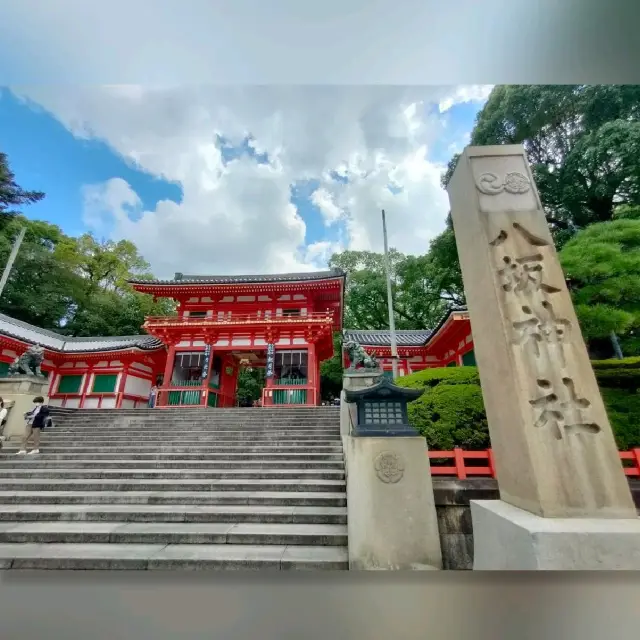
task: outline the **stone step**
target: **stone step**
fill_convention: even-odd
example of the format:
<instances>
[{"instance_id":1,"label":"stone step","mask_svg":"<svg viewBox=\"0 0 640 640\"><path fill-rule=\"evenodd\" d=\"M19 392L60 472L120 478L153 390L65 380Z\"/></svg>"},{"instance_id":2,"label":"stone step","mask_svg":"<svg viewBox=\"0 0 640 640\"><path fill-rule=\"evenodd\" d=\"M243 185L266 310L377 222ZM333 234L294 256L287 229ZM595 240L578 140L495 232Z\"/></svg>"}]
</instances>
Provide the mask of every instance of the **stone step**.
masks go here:
<instances>
[{"instance_id":1,"label":"stone step","mask_svg":"<svg viewBox=\"0 0 640 640\"><path fill-rule=\"evenodd\" d=\"M327 419L323 418L303 417L288 419L261 419L231 418L217 419L206 416L197 417L179 416L153 417L145 419L133 417L101 416L86 416L81 419L75 418L66 418L53 416L54 425L70 425L88 428L107 424L124 426L128 425L153 426L187 425L202 426L215 425L228 427L237 426L248 428L281 428L285 430L299 428L335 427L340 424L338 416Z\"/></svg>"},{"instance_id":2,"label":"stone step","mask_svg":"<svg viewBox=\"0 0 640 640\"><path fill-rule=\"evenodd\" d=\"M155 436L141 437L134 432L126 436L116 436L106 435L99 438L66 436L42 436L39 444L60 447L115 446L127 444L131 446L148 446L155 445L162 446L179 445L185 447L196 446L206 444L213 446L218 445L238 446L243 445L261 445L272 446L279 444L293 447L318 446L335 446L340 443L340 437L306 438L298 436L289 438L285 437L270 437L252 438L251 436L229 437L222 435L212 435L193 438L186 434L182 437L174 435L170 437Z\"/></svg>"},{"instance_id":3,"label":"stone step","mask_svg":"<svg viewBox=\"0 0 640 640\"><path fill-rule=\"evenodd\" d=\"M196 441L214 439L270 440L279 439L308 441L334 439L339 438L340 434L338 430L311 433L307 432L292 432L285 434L281 434L269 432L254 432L250 430L236 431L218 431L206 430L195 432L191 430L178 433L174 430L140 432L129 429L119 431L101 430L93 434L80 433L76 431L44 431L42 435L43 440L80 440L85 441L89 440L144 439L154 438L163 440L170 439Z\"/></svg>"},{"instance_id":4,"label":"stone step","mask_svg":"<svg viewBox=\"0 0 640 640\"><path fill-rule=\"evenodd\" d=\"M213 491L254 491L313 492L346 491L345 480L297 479L227 479L211 480L201 479L197 480L185 479L141 479L137 480L111 479L63 479L31 478L24 479L5 479L2 484L3 489L9 491L40 491L44 490L93 491L198 491L206 492Z\"/></svg>"},{"instance_id":5,"label":"stone step","mask_svg":"<svg viewBox=\"0 0 640 640\"><path fill-rule=\"evenodd\" d=\"M15 456L8 458L0 458L0 471L8 469L24 469L26 464L36 466L40 469L125 469L133 467L137 469L200 469L205 470L245 468L268 469L288 469L292 468L307 469L343 469L344 465L340 459L332 460L249 460L245 459L237 460L162 460L108 459L103 460L89 459L73 459L49 460L50 456L42 457L34 462L32 455L22 459Z\"/></svg>"},{"instance_id":6,"label":"stone step","mask_svg":"<svg viewBox=\"0 0 640 640\"><path fill-rule=\"evenodd\" d=\"M253 433L276 433L285 434L295 432L312 433L320 431L331 432L339 432L339 427L334 423L319 425L307 425L299 423L287 426L264 424L207 423L181 422L169 421L165 423L134 424L119 422L95 422L84 425L73 425L66 423L55 423L45 432L52 433L70 430L77 433L85 433L90 434L102 431L127 431L138 430L142 432L153 431L164 431L183 432L192 430L213 432L224 431L243 431Z\"/></svg>"},{"instance_id":7,"label":"stone step","mask_svg":"<svg viewBox=\"0 0 640 640\"><path fill-rule=\"evenodd\" d=\"M343 451L339 443L329 446L308 446L264 445L247 447L239 446L214 446L196 445L189 447L180 446L148 445L133 446L73 447L73 451L85 454L103 453L120 454L127 454L136 452L159 453L269 453L337 453ZM41 453L67 453L71 447L47 446L42 445ZM18 447L12 443L3 449L4 454L17 453Z\"/></svg>"},{"instance_id":8,"label":"stone step","mask_svg":"<svg viewBox=\"0 0 640 640\"><path fill-rule=\"evenodd\" d=\"M279 570L336 570L348 568L348 555L346 547L333 547L270 545L149 545L87 544L83 545L65 544L0 544L0 569L65 570L157 570L178 569L201 570Z\"/></svg>"},{"instance_id":9,"label":"stone step","mask_svg":"<svg viewBox=\"0 0 640 640\"><path fill-rule=\"evenodd\" d=\"M90 428L102 425L131 425L144 427L157 425L161 426L180 425L234 427L238 426L246 428L270 428L286 430L290 429L330 427L334 427L339 424L339 420L333 419L327 420L307 419L303 418L291 420L251 420L233 419L215 420L208 418L199 418L167 417L166 419L152 418L145 420L130 418L89 417L81 420L74 420L66 418L57 418L53 416L54 423L58 425L70 425L81 428Z\"/></svg>"},{"instance_id":10,"label":"stone step","mask_svg":"<svg viewBox=\"0 0 640 640\"><path fill-rule=\"evenodd\" d=\"M44 469L31 464L29 467L21 469L0 469L0 487L6 479L38 478L47 479L102 479L122 479L126 480L141 479L199 479L206 480L229 479L296 479L344 479L344 471L332 469L244 469L240 467L229 469L216 470L200 469L196 470L188 469L150 469L140 470L136 468L120 469Z\"/></svg>"},{"instance_id":11,"label":"stone step","mask_svg":"<svg viewBox=\"0 0 640 640\"><path fill-rule=\"evenodd\" d=\"M291 406L284 408L266 407L261 410L254 408L210 408L197 406L185 407L166 407L151 409L145 407L121 409L81 409L71 412L59 412L58 407L51 407L54 413L61 416L78 418L88 416L134 416L148 418L168 416L180 417L189 416L193 417L202 416L208 416L218 418L236 418L240 417L250 419L271 419L276 418L289 419L293 416L302 416L308 418L312 416L329 418L339 416L339 407L321 407Z\"/></svg>"},{"instance_id":12,"label":"stone step","mask_svg":"<svg viewBox=\"0 0 640 640\"><path fill-rule=\"evenodd\" d=\"M191 411L175 412L169 412L159 411L145 414L140 412L127 414L112 410L104 412L90 411L68 415L57 415L54 411L52 414L58 421L77 422L106 421L115 421L120 420L145 422L154 421L200 421L219 422L276 423L289 424L294 423L335 422L339 420L339 412L331 413L296 413L288 412L272 413L254 412L230 414L222 414L218 412L195 412Z\"/></svg>"},{"instance_id":13,"label":"stone step","mask_svg":"<svg viewBox=\"0 0 640 640\"><path fill-rule=\"evenodd\" d=\"M232 505L297 506L346 506L346 493L336 490L332 492L274 491L132 491L0 491L0 504L144 504L149 504Z\"/></svg>"},{"instance_id":14,"label":"stone step","mask_svg":"<svg viewBox=\"0 0 640 640\"><path fill-rule=\"evenodd\" d=\"M182 461L187 466L195 461L205 461L212 462L225 460L239 463L246 461L344 461L342 451L331 453L310 453L306 452L284 453L239 452L229 453L193 453L189 451L181 453L153 451L142 453L135 449L121 459L140 461ZM83 460L87 459L87 454L82 452L66 451L62 453L52 453L49 449L36 457L31 456L17 457L17 447L12 450L7 448L0 453L0 461L21 464L36 464L46 461ZM113 453L105 452L91 453L90 458L94 461L115 459Z\"/></svg>"},{"instance_id":15,"label":"stone step","mask_svg":"<svg viewBox=\"0 0 640 640\"><path fill-rule=\"evenodd\" d=\"M230 523L140 523L104 522L89 523L85 522L35 522L20 524L0 522L0 544L12 543L55 544L65 543L72 544L195 544L203 545L220 544L247 545L294 545L345 546L347 542L347 525Z\"/></svg>"},{"instance_id":16,"label":"stone step","mask_svg":"<svg viewBox=\"0 0 640 640\"><path fill-rule=\"evenodd\" d=\"M64 521L111 522L183 522L199 523L206 522L305 524L346 524L346 507L302 506L228 505L202 505L198 506L177 504L157 505L105 505L25 504L7 505L1 504L0 509L0 522Z\"/></svg>"}]
</instances>

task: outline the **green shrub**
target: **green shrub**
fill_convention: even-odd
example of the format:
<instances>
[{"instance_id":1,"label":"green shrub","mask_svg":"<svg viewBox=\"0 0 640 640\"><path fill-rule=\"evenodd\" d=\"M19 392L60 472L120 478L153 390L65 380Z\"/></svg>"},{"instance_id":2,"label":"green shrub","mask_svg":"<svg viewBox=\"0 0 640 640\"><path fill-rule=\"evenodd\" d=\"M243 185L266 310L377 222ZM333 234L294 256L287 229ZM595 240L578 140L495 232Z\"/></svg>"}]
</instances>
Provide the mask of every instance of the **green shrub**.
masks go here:
<instances>
[{"instance_id":1,"label":"green shrub","mask_svg":"<svg viewBox=\"0 0 640 640\"><path fill-rule=\"evenodd\" d=\"M466 449L483 449L490 446L489 434L477 369L476 367L432 368L398 379L398 385L410 388L425 388L425 394L409 405L409 418L412 425L426 438L429 448L433 450L449 450L456 445ZM623 360L597 361L593 364L607 411L619 449L624 450L640 446L640 396L636 382L640 377L640 358L628 358Z\"/></svg>"},{"instance_id":2,"label":"green shrub","mask_svg":"<svg viewBox=\"0 0 640 640\"><path fill-rule=\"evenodd\" d=\"M601 392L614 433L619 450L626 450L640 446L640 394L623 389L615 389L602 387Z\"/></svg>"},{"instance_id":3,"label":"green shrub","mask_svg":"<svg viewBox=\"0 0 640 640\"><path fill-rule=\"evenodd\" d=\"M640 357L628 357L630 358L592 361L592 364L596 377L601 388L624 389L631 391L637 391L640 387Z\"/></svg>"},{"instance_id":4,"label":"green shrub","mask_svg":"<svg viewBox=\"0 0 640 640\"><path fill-rule=\"evenodd\" d=\"M429 448L433 450L449 450L456 446L460 446L466 449L486 449L489 445L489 437L480 384L442 384L424 393L421 397L410 404L408 408L410 423L426 438Z\"/></svg>"},{"instance_id":5,"label":"green shrub","mask_svg":"<svg viewBox=\"0 0 640 640\"><path fill-rule=\"evenodd\" d=\"M616 369L620 368L627 369L640 369L640 357L627 357L629 358L619 359L597 360L591 361L592 367L597 371L608 369Z\"/></svg>"},{"instance_id":6,"label":"green shrub","mask_svg":"<svg viewBox=\"0 0 640 640\"><path fill-rule=\"evenodd\" d=\"M462 367L428 368L410 375L398 378L396 381L399 386L417 389L426 388L433 388L441 384L453 385L454 384L480 384L477 367L471 366L465 366Z\"/></svg>"}]
</instances>

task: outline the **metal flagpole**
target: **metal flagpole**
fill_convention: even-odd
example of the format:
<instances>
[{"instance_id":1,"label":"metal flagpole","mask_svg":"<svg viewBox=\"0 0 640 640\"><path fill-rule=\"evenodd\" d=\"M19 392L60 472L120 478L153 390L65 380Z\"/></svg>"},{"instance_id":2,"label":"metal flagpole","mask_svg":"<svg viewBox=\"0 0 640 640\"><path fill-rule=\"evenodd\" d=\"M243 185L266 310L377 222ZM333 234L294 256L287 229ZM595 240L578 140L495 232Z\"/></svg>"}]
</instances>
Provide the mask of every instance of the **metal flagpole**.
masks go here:
<instances>
[{"instance_id":1,"label":"metal flagpole","mask_svg":"<svg viewBox=\"0 0 640 640\"><path fill-rule=\"evenodd\" d=\"M3 292L20 247L26 232L26 227L22 227L15 241L7 263L4 270L2 277L0 280L0 297Z\"/></svg>"},{"instance_id":2,"label":"metal flagpole","mask_svg":"<svg viewBox=\"0 0 640 640\"><path fill-rule=\"evenodd\" d=\"M385 211L382 210L383 240L384 238L384 253L386 272L388 305L389 321L393 375L394 381L398 376L398 359L393 302L391 275L391 269L388 251L388 245L386 223Z\"/></svg>"}]
</instances>

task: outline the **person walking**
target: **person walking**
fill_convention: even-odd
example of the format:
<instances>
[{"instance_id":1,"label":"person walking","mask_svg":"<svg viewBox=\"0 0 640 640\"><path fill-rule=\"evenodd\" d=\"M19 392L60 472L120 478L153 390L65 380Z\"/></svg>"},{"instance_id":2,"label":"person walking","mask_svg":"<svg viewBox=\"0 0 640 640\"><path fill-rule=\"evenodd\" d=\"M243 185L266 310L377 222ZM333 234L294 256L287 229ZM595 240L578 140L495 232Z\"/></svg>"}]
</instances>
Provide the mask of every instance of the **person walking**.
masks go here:
<instances>
[{"instance_id":1,"label":"person walking","mask_svg":"<svg viewBox=\"0 0 640 640\"><path fill-rule=\"evenodd\" d=\"M27 422L25 433L22 443L22 446L17 455L23 455L27 454L27 445L29 438L33 435L34 448L30 451L28 455L38 454L39 450L41 430L45 427L50 413L49 409L44 403L44 397L38 396L33 399L35 407L25 415Z\"/></svg>"},{"instance_id":2,"label":"person walking","mask_svg":"<svg viewBox=\"0 0 640 640\"><path fill-rule=\"evenodd\" d=\"M148 408L155 408L157 396L158 388L155 384L151 389L148 400Z\"/></svg>"},{"instance_id":3,"label":"person walking","mask_svg":"<svg viewBox=\"0 0 640 640\"><path fill-rule=\"evenodd\" d=\"M0 450L3 446L3 442L7 439L4 435L4 429L7 422L8 410L5 406L4 400L0 397Z\"/></svg>"}]
</instances>

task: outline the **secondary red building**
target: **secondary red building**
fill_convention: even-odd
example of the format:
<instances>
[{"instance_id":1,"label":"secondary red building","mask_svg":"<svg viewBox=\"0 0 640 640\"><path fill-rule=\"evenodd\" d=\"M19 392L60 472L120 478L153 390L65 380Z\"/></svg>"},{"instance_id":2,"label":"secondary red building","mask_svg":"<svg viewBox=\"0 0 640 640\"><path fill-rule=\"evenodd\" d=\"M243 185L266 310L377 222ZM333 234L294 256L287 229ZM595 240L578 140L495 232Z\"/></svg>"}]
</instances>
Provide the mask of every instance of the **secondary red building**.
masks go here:
<instances>
[{"instance_id":1,"label":"secondary red building","mask_svg":"<svg viewBox=\"0 0 640 640\"><path fill-rule=\"evenodd\" d=\"M451 309L433 330L396 330L396 340L398 356L398 372L401 377L426 368L456 366L475 365L471 327L468 313L465 307L457 307ZM391 345L390 331L372 330L353 330L345 329L343 333L344 339L354 341L363 346L368 353L375 355L385 371L390 374L392 370ZM344 363L347 367L349 363L345 353Z\"/></svg>"},{"instance_id":2,"label":"secondary red building","mask_svg":"<svg viewBox=\"0 0 640 640\"><path fill-rule=\"evenodd\" d=\"M42 368L50 380L49 403L55 406L91 408L130 408L147 406L152 386L158 385L156 406L195 406L226 407L235 405L238 373L241 366L265 367L266 379L262 400L264 405L315 405L320 403L320 362L334 355L333 333L342 329L345 275L340 271L254 276L186 276L178 273L173 280L131 281L132 286L140 292L176 301L176 316L148 317L144 324L145 336L75 338L44 330L0 314L0 375L4 374L15 357L35 343L45 347L45 359ZM399 360L401 376L428 367L473 364L473 348L467 310L455 309L432 331L398 331ZM344 331L344 338L357 340L367 351L377 354L387 372L391 370L389 332L379 331Z\"/></svg>"}]
</instances>

